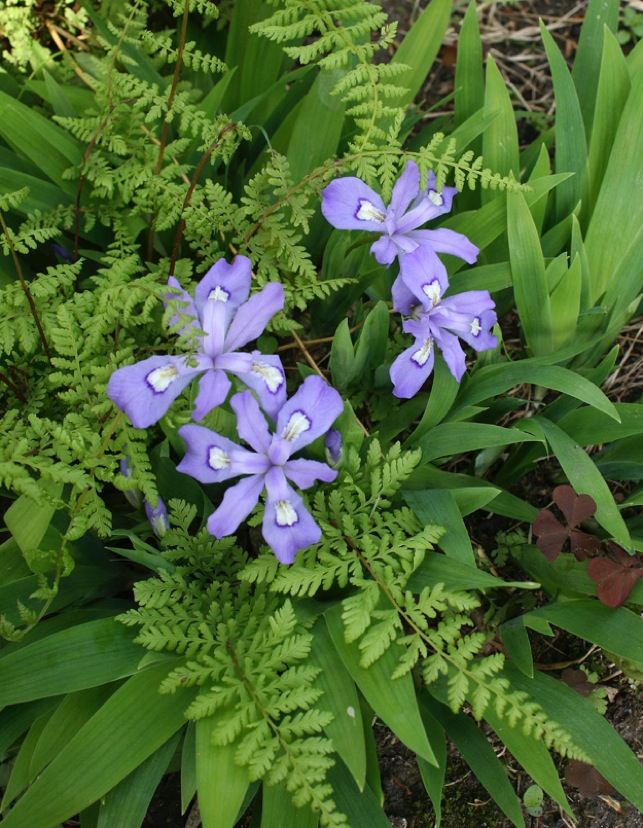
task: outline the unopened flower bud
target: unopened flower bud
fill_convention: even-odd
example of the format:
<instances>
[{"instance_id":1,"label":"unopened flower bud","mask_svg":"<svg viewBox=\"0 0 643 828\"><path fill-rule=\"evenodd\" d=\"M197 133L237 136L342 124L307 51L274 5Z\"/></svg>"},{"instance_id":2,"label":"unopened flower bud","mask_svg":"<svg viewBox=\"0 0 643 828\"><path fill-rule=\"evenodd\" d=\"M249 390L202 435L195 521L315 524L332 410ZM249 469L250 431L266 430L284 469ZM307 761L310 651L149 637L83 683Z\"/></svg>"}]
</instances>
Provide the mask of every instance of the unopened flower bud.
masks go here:
<instances>
[{"instance_id":1,"label":"unopened flower bud","mask_svg":"<svg viewBox=\"0 0 643 828\"><path fill-rule=\"evenodd\" d=\"M147 500L144 501L145 512L150 523L154 533L157 538L161 539L170 527L166 507L162 499L159 496L157 507L153 508Z\"/></svg>"}]
</instances>

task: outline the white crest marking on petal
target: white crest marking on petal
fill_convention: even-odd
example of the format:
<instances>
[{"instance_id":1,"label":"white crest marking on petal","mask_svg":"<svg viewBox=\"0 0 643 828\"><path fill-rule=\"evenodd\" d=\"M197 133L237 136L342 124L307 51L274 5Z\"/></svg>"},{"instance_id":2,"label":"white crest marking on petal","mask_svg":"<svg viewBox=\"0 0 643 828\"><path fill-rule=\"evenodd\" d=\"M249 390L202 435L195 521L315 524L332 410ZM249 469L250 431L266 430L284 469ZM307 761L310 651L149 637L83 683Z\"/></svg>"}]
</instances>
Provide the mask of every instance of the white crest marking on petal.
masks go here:
<instances>
[{"instance_id":1,"label":"white crest marking on petal","mask_svg":"<svg viewBox=\"0 0 643 828\"><path fill-rule=\"evenodd\" d=\"M378 208L366 199L359 199L359 208L356 214L356 218L360 220L384 222L386 218L386 214L382 213Z\"/></svg>"},{"instance_id":2,"label":"white crest marking on petal","mask_svg":"<svg viewBox=\"0 0 643 828\"><path fill-rule=\"evenodd\" d=\"M428 199L434 206L439 207L443 206L444 200L441 194L434 190L428 190Z\"/></svg>"},{"instance_id":3,"label":"white crest marking on petal","mask_svg":"<svg viewBox=\"0 0 643 828\"><path fill-rule=\"evenodd\" d=\"M298 410L293 413L282 433L282 439L292 442L298 438L302 433L310 429L312 424L310 420L305 414L304 412Z\"/></svg>"},{"instance_id":4,"label":"white crest marking on petal","mask_svg":"<svg viewBox=\"0 0 643 828\"><path fill-rule=\"evenodd\" d=\"M278 526L282 527L295 525L298 521L297 513L288 500L279 500L275 505L276 522Z\"/></svg>"},{"instance_id":5,"label":"white crest marking on petal","mask_svg":"<svg viewBox=\"0 0 643 828\"><path fill-rule=\"evenodd\" d=\"M431 282L422 286L422 289L425 294L430 300L432 304L432 307L435 307L438 303L441 297L441 291L439 281L436 279Z\"/></svg>"},{"instance_id":6,"label":"white crest marking on petal","mask_svg":"<svg viewBox=\"0 0 643 828\"><path fill-rule=\"evenodd\" d=\"M208 300L227 302L229 298L230 294L224 289L220 285L216 285L210 292L208 296Z\"/></svg>"},{"instance_id":7,"label":"white crest marking on petal","mask_svg":"<svg viewBox=\"0 0 643 828\"><path fill-rule=\"evenodd\" d=\"M208 463L211 468L216 471L222 470L230 466L230 455L218 446L211 446L209 450L208 459Z\"/></svg>"},{"instance_id":8,"label":"white crest marking on petal","mask_svg":"<svg viewBox=\"0 0 643 828\"><path fill-rule=\"evenodd\" d=\"M474 316L474 318L470 325L471 334L477 337L481 330L480 318Z\"/></svg>"},{"instance_id":9,"label":"white crest marking on petal","mask_svg":"<svg viewBox=\"0 0 643 828\"><path fill-rule=\"evenodd\" d=\"M411 359L420 366L424 366L429 358L431 352L433 340L432 337L428 337L420 349L411 356Z\"/></svg>"},{"instance_id":10,"label":"white crest marking on petal","mask_svg":"<svg viewBox=\"0 0 643 828\"><path fill-rule=\"evenodd\" d=\"M146 377L147 382L155 393L164 393L168 388L178 377L178 370L172 363L152 370Z\"/></svg>"},{"instance_id":11,"label":"white crest marking on petal","mask_svg":"<svg viewBox=\"0 0 643 828\"><path fill-rule=\"evenodd\" d=\"M269 391L274 394L282 385L284 381L281 371L276 367L264 362L253 361L251 365L251 372L261 378L267 386Z\"/></svg>"}]
</instances>

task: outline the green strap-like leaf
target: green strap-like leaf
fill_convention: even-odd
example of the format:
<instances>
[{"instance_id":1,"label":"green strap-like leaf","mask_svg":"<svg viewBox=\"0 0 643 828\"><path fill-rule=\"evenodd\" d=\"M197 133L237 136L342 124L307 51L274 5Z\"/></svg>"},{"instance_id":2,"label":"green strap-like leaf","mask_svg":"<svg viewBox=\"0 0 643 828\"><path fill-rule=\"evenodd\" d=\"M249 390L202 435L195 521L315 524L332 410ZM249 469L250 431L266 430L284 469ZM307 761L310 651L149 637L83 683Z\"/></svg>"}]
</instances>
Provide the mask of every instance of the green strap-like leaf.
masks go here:
<instances>
[{"instance_id":1,"label":"green strap-like leaf","mask_svg":"<svg viewBox=\"0 0 643 828\"><path fill-rule=\"evenodd\" d=\"M525 828L519 801L508 779L504 766L494 752L490 744L471 718L461 713L453 714L441 700L437 700L425 690L421 694L421 703L444 729L476 776L505 814L517 828ZM434 686L432 692L438 689Z\"/></svg>"},{"instance_id":2,"label":"green strap-like leaf","mask_svg":"<svg viewBox=\"0 0 643 828\"><path fill-rule=\"evenodd\" d=\"M578 494L588 494L593 498L597 506L595 517L602 527L624 547L629 548L631 544L629 532L607 484L588 454L558 426L545 417L536 417L529 420L523 420L522 425L525 429L537 434L543 434L571 484Z\"/></svg>"},{"instance_id":3,"label":"green strap-like leaf","mask_svg":"<svg viewBox=\"0 0 643 828\"><path fill-rule=\"evenodd\" d=\"M164 697L158 693L159 684L168 673L168 664L161 664L132 677L110 697L103 706L62 749L5 817L2 828L51 828L87 807L109 791L170 738L185 723L183 712L196 693L191 690Z\"/></svg>"},{"instance_id":4,"label":"green strap-like leaf","mask_svg":"<svg viewBox=\"0 0 643 828\"><path fill-rule=\"evenodd\" d=\"M127 828L141 828L153 796L169 764L180 738L180 732L177 732L152 754L137 768L110 791L105 796L101 804L96 828L113 828L117 826L127 826Z\"/></svg>"},{"instance_id":5,"label":"green strap-like leaf","mask_svg":"<svg viewBox=\"0 0 643 828\"><path fill-rule=\"evenodd\" d=\"M17 650L3 659L0 680L0 707L95 686L131 675L135 672L145 651L133 642L137 633L135 629L128 628L110 617L78 625L54 634Z\"/></svg>"},{"instance_id":6,"label":"green strap-like leaf","mask_svg":"<svg viewBox=\"0 0 643 828\"><path fill-rule=\"evenodd\" d=\"M596 600L585 598L561 601L548 604L526 615L525 618L536 617L544 618L549 622L628 660L643 663L643 621L639 615L624 607L608 607Z\"/></svg>"},{"instance_id":7,"label":"green strap-like leaf","mask_svg":"<svg viewBox=\"0 0 643 828\"><path fill-rule=\"evenodd\" d=\"M449 22L451 11L451 0L431 0L405 37L396 52L391 62L408 66L407 70L394 79L394 84L407 90L396 98L387 99L387 105L396 106L404 106L410 103L420 90L433 65Z\"/></svg>"},{"instance_id":8,"label":"green strap-like leaf","mask_svg":"<svg viewBox=\"0 0 643 828\"><path fill-rule=\"evenodd\" d=\"M339 605L325 615L333 643L342 660L368 702L373 709L408 747L434 765L437 761L428 740L421 718L411 674L407 673L392 683L391 676L398 665L399 658L402 654L401 648L394 643L382 656L367 669L360 665L361 653L356 643L348 644L344 638L344 627L342 619L342 607Z\"/></svg>"},{"instance_id":9,"label":"green strap-like leaf","mask_svg":"<svg viewBox=\"0 0 643 828\"><path fill-rule=\"evenodd\" d=\"M339 659L324 619L320 619L313 628L313 643L309 659L312 664L320 668L320 672L315 682L325 693L319 703L319 707L332 713L335 718L325 729L335 748L352 774L360 789L364 788L366 773L366 751L359 697L352 677Z\"/></svg>"},{"instance_id":10,"label":"green strap-like leaf","mask_svg":"<svg viewBox=\"0 0 643 828\"><path fill-rule=\"evenodd\" d=\"M196 772L199 809L203 828L233 828L236 822L249 785L249 779L247 770L235 762L236 744L216 745L212 743L212 735L218 723L216 715L196 721Z\"/></svg>"},{"instance_id":11,"label":"green strap-like leaf","mask_svg":"<svg viewBox=\"0 0 643 828\"><path fill-rule=\"evenodd\" d=\"M540 672L536 671L533 679L528 679L510 663L506 663L503 672L513 688L524 691L539 704L552 719L562 723L576 745L587 754L597 769L619 792L630 800L639 810L643 810L643 767L633 752L609 723L595 709L590 702L569 688L566 684Z\"/></svg>"}]
</instances>

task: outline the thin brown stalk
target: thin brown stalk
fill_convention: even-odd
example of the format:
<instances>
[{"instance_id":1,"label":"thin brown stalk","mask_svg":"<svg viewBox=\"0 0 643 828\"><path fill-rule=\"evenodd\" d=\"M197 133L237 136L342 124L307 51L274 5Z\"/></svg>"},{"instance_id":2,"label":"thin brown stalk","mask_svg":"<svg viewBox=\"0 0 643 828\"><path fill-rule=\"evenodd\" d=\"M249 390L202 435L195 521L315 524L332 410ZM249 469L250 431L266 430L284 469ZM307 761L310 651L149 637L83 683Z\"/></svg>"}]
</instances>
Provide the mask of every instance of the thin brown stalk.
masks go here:
<instances>
[{"instance_id":1,"label":"thin brown stalk","mask_svg":"<svg viewBox=\"0 0 643 828\"><path fill-rule=\"evenodd\" d=\"M47 340L39 318L35 304L27 283L24 277L20 263L7 226L1 213L0 214L0 223L8 243L11 254L22 289L26 297L39 334L40 339L48 361L51 366L51 355Z\"/></svg>"},{"instance_id":2,"label":"thin brown stalk","mask_svg":"<svg viewBox=\"0 0 643 828\"><path fill-rule=\"evenodd\" d=\"M236 124L227 124L219 133L217 138L204 154L198 164L189 185L181 210L181 216L173 245L170 262L169 275L173 275L179 248L180 241L185 228L185 221L183 215L190 202L199 178L210 156L220 144L225 133L236 129Z\"/></svg>"},{"instance_id":3,"label":"thin brown stalk","mask_svg":"<svg viewBox=\"0 0 643 828\"><path fill-rule=\"evenodd\" d=\"M28 401L27 399L18 388L4 373L0 372L0 379L14 394L25 405Z\"/></svg>"},{"instance_id":4,"label":"thin brown stalk","mask_svg":"<svg viewBox=\"0 0 643 828\"><path fill-rule=\"evenodd\" d=\"M182 20L178 46L176 64L167 105L167 114L171 111L179 80L182 62L182 57L185 45L189 15L189 1L185 0L185 3ZM163 125L155 171L156 176L160 175L162 169L164 154L167 143L169 131L169 121L165 118ZM154 217L152 217L148 242L147 260L151 261L153 253L154 237Z\"/></svg>"}]
</instances>

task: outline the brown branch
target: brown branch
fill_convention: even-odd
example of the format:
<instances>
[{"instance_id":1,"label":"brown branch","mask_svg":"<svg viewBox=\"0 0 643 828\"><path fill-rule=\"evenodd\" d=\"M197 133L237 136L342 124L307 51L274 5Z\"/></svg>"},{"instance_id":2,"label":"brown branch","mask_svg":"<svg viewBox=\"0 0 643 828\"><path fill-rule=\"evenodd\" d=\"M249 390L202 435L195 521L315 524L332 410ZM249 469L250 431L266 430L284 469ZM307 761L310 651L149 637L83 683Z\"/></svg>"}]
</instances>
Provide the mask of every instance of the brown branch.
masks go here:
<instances>
[{"instance_id":1,"label":"brown branch","mask_svg":"<svg viewBox=\"0 0 643 828\"><path fill-rule=\"evenodd\" d=\"M185 228L185 221L183 215L190 202L199 178L210 156L220 144L223 139L224 134L237 128L236 124L232 123L225 126L219 133L216 139L203 155L196 168L186 194L181 210L181 216L174 241L171 256L169 271L169 276L173 275L179 248L180 241Z\"/></svg>"},{"instance_id":2,"label":"brown branch","mask_svg":"<svg viewBox=\"0 0 643 828\"><path fill-rule=\"evenodd\" d=\"M0 214L0 222L6 238L22 289L26 297L30 307L31 313L34 319L45 354L50 365L51 365L51 355L47 340L39 318L35 304L27 283L24 277L20 263L7 226L1 213Z\"/></svg>"},{"instance_id":3,"label":"brown branch","mask_svg":"<svg viewBox=\"0 0 643 828\"><path fill-rule=\"evenodd\" d=\"M159 152L154 173L157 177L161 173L165 149L166 148L169 131L169 122L167 119L167 114L171 111L179 80L182 62L182 57L185 45L189 15L189 0L184 0L185 3L182 20L178 46L175 70L173 76L172 84L168 98L166 116L163 125L159 148ZM154 237L154 217L152 217L148 242L147 260L151 261L153 253Z\"/></svg>"},{"instance_id":4,"label":"brown branch","mask_svg":"<svg viewBox=\"0 0 643 828\"><path fill-rule=\"evenodd\" d=\"M0 381L4 382L7 386L14 394L23 404L27 404L28 400L27 399L13 382L4 374L0 371Z\"/></svg>"}]
</instances>

